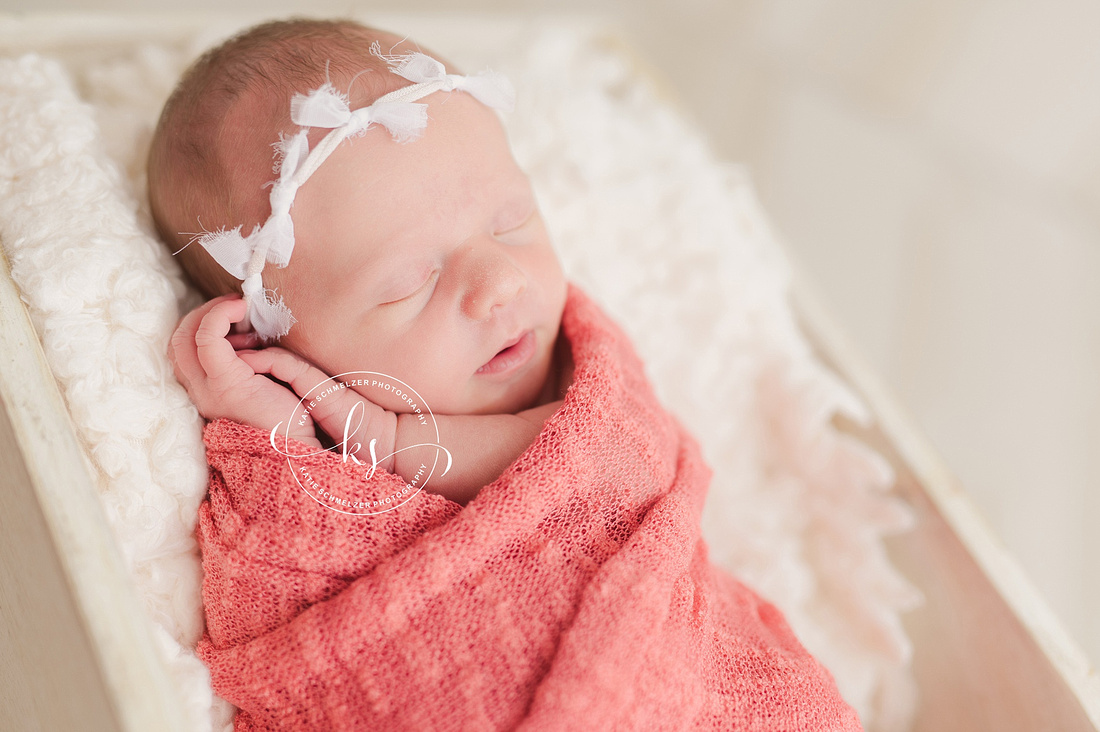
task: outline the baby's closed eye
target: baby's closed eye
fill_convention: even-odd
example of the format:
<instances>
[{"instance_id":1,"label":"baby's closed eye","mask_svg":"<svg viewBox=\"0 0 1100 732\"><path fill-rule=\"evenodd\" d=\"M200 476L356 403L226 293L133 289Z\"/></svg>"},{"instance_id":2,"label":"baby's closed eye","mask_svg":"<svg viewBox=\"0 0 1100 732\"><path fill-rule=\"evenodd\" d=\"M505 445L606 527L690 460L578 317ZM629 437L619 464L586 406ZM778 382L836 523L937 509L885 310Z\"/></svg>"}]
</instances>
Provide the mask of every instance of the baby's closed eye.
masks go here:
<instances>
[{"instance_id":1,"label":"baby's closed eye","mask_svg":"<svg viewBox=\"0 0 1100 732\"><path fill-rule=\"evenodd\" d=\"M390 288L384 299L381 305L390 305L412 300L418 296L430 292L431 287L439 277L439 268L434 268L425 275L422 274L395 288Z\"/></svg>"},{"instance_id":2,"label":"baby's closed eye","mask_svg":"<svg viewBox=\"0 0 1100 732\"><path fill-rule=\"evenodd\" d=\"M520 236L536 219L536 209L532 206L509 210L508 214L498 217L497 223L494 227L493 236L506 243L515 244L522 244L528 241L525 237Z\"/></svg>"}]
</instances>

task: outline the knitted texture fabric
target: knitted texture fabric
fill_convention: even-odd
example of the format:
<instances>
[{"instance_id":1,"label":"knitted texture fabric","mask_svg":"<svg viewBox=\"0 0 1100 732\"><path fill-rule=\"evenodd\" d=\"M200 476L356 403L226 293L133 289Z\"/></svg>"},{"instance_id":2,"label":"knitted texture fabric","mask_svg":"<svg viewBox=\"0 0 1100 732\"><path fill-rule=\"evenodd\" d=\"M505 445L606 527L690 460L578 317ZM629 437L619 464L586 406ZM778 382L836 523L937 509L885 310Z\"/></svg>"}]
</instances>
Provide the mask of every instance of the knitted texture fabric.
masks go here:
<instances>
[{"instance_id":1,"label":"knitted texture fabric","mask_svg":"<svg viewBox=\"0 0 1100 732\"><path fill-rule=\"evenodd\" d=\"M200 507L199 536L205 574L203 590L207 627L197 650L211 672L214 690L237 706L236 730L575 730L860 730L859 718L838 694L832 676L797 641L779 610L709 562L700 531L700 515L711 474L694 439L658 402L628 339L588 296L571 283L561 328L572 349L575 376L562 404L527 450L465 507L424 490L393 511L366 516L334 512L307 495L263 431L220 418L203 431L211 469L210 494ZM364 489L363 475L333 452L297 459L318 482L351 495ZM403 480L381 470L368 481L383 489L401 489ZM306 452L308 446L291 440L291 451Z\"/></svg>"}]
</instances>

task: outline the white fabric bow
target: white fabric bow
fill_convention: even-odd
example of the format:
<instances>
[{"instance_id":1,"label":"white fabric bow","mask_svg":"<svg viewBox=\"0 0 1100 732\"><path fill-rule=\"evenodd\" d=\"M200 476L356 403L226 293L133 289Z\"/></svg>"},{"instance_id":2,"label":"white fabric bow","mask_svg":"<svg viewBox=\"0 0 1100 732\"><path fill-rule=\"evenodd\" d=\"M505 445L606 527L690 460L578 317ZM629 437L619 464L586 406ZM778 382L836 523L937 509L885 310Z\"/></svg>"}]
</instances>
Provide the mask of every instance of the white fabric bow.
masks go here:
<instances>
[{"instance_id":1,"label":"white fabric bow","mask_svg":"<svg viewBox=\"0 0 1100 732\"><path fill-rule=\"evenodd\" d=\"M354 111L350 110L347 97L336 90L329 82L305 95L296 94L291 101L291 118L294 123L304 127L335 128L347 127L347 136L352 136L365 131L371 123L381 124L399 141L404 142L416 138L427 123L427 105L409 102L395 101L385 102L377 99L373 104Z\"/></svg>"},{"instance_id":2,"label":"white fabric bow","mask_svg":"<svg viewBox=\"0 0 1100 732\"><path fill-rule=\"evenodd\" d=\"M489 69L472 76L465 76L446 73L445 66L439 61L421 53L415 52L398 56L388 56L381 53L379 44L376 40L371 47L371 53L384 59L391 65L391 71L416 84L440 84L439 89L447 91L461 90L470 94L483 104L492 108L511 112L514 107L514 89L506 77Z\"/></svg>"}]
</instances>

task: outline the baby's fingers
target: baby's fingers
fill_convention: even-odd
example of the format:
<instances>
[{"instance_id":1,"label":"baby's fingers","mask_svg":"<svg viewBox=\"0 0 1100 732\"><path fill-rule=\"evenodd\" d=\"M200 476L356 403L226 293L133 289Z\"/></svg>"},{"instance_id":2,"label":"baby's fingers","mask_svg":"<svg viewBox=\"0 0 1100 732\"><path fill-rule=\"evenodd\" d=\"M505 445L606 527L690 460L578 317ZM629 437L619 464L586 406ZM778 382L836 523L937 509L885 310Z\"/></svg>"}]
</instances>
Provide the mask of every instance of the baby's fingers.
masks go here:
<instances>
[{"instance_id":1,"label":"baby's fingers","mask_svg":"<svg viewBox=\"0 0 1100 732\"><path fill-rule=\"evenodd\" d=\"M246 304L242 298L215 301L213 305L202 317L196 328L194 339L198 361L208 378L215 381L230 377L249 378L252 374L241 368L234 346L227 338L233 323L242 321L246 313Z\"/></svg>"},{"instance_id":2,"label":"baby's fingers","mask_svg":"<svg viewBox=\"0 0 1100 732\"><path fill-rule=\"evenodd\" d=\"M292 352L280 347L273 346L259 350L241 350L235 354L251 367L255 373L268 374L289 385L298 397L304 397L314 391L330 378L325 373Z\"/></svg>"},{"instance_id":3,"label":"baby's fingers","mask_svg":"<svg viewBox=\"0 0 1100 732\"><path fill-rule=\"evenodd\" d=\"M347 452L360 455L362 460L369 462L370 439L378 439L376 452L380 459L391 452L396 434L396 416L360 396L350 388L345 387L293 353L278 347L271 347L258 351L240 351L238 355L258 373L268 373L286 383L303 399L294 415L288 415L288 419L298 419L305 412L337 445L347 439Z\"/></svg>"},{"instance_id":4,"label":"baby's fingers","mask_svg":"<svg viewBox=\"0 0 1100 732\"><path fill-rule=\"evenodd\" d=\"M196 336L203 320L210 311L221 303L233 298L240 299L238 295L227 295L209 301L191 311L182 318L173 334L168 347L168 355L177 379L190 391L192 384L204 381L206 377L199 355L196 340Z\"/></svg>"}]
</instances>

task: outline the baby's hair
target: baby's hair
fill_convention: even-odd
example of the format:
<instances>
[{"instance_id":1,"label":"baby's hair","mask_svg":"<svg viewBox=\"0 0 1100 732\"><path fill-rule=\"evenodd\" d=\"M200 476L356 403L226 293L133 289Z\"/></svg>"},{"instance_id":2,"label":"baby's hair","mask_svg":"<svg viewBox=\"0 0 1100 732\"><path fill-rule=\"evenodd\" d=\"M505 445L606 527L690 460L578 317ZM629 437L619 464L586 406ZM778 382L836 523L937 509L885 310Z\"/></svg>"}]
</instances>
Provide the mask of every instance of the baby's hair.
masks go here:
<instances>
[{"instance_id":1,"label":"baby's hair","mask_svg":"<svg viewBox=\"0 0 1100 732\"><path fill-rule=\"evenodd\" d=\"M191 280L209 298L241 290L241 283L221 267L194 240L205 231L241 226L245 234L269 216L268 191L263 187L275 178L272 146L284 134L297 130L289 118L290 101L295 93L305 93L327 81L351 96L355 109L408 82L389 72L385 61L370 53L370 44L377 40L386 51L403 43L403 38L346 20L292 19L261 24L242 32L202 55L184 74L161 112L148 157L148 192L153 219L160 236L178 258ZM278 268L269 268L267 287L276 287L280 281Z\"/></svg>"}]
</instances>

